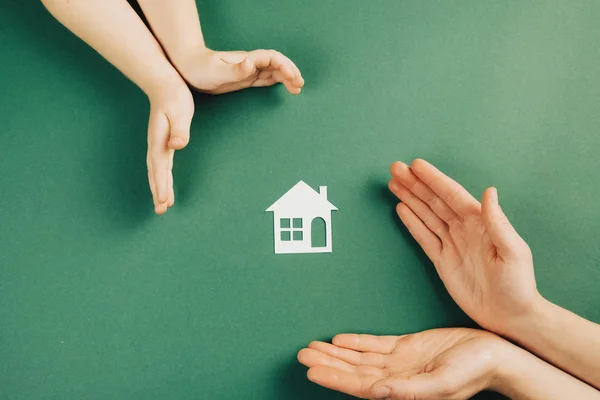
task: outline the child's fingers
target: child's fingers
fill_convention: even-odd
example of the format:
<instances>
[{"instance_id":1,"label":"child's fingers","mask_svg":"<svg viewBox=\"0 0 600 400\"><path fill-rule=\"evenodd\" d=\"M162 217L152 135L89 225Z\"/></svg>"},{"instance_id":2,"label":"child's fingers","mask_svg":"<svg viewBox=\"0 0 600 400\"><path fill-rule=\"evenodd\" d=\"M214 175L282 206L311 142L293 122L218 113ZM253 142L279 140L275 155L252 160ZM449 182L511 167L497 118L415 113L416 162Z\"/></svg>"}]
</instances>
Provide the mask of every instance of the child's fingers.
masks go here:
<instances>
[{"instance_id":1,"label":"child's fingers","mask_svg":"<svg viewBox=\"0 0 600 400\"><path fill-rule=\"evenodd\" d=\"M267 77L269 78L260 78L253 82L252 85L254 87L262 87L271 86L277 83L278 83L278 81L271 77Z\"/></svg>"},{"instance_id":2,"label":"child's fingers","mask_svg":"<svg viewBox=\"0 0 600 400\"><path fill-rule=\"evenodd\" d=\"M288 80L287 80L279 70L273 70L272 72L271 70L272 78L278 82L280 82L285 86L289 93L294 94L299 94L301 90L300 88L296 87Z\"/></svg>"},{"instance_id":3,"label":"child's fingers","mask_svg":"<svg viewBox=\"0 0 600 400\"><path fill-rule=\"evenodd\" d=\"M169 166L168 185L169 189L169 193L167 205L169 208L173 206L175 201L173 178L173 170L172 172L173 167L174 155L175 151L173 150L172 149L170 153Z\"/></svg>"},{"instance_id":4,"label":"child's fingers","mask_svg":"<svg viewBox=\"0 0 600 400\"><path fill-rule=\"evenodd\" d=\"M156 196L156 192L154 180L152 171L149 168L148 173L148 178L149 184L152 194L155 213L159 215L165 213L167 210L167 205L164 203L158 203Z\"/></svg>"},{"instance_id":5,"label":"child's fingers","mask_svg":"<svg viewBox=\"0 0 600 400\"><path fill-rule=\"evenodd\" d=\"M154 180L152 171L151 169L149 159L148 162L148 181L152 196L154 205L156 208L157 203L156 192Z\"/></svg>"},{"instance_id":6,"label":"child's fingers","mask_svg":"<svg viewBox=\"0 0 600 400\"><path fill-rule=\"evenodd\" d=\"M160 204L168 202L168 185L169 163L169 150L167 146L167 142L169 135L169 123L167 117L162 113L151 113L148 130L149 152L151 168L155 185L157 202Z\"/></svg>"},{"instance_id":7,"label":"child's fingers","mask_svg":"<svg viewBox=\"0 0 600 400\"><path fill-rule=\"evenodd\" d=\"M159 203L166 203L168 200L168 186L169 164L169 157L168 152L162 149L153 149L151 155L153 176L156 188L157 199Z\"/></svg>"},{"instance_id":8,"label":"child's fingers","mask_svg":"<svg viewBox=\"0 0 600 400\"><path fill-rule=\"evenodd\" d=\"M278 82L273 78L272 74L272 70L263 70L261 71L260 71L256 79L252 84L253 87L261 87L270 86Z\"/></svg>"},{"instance_id":9,"label":"child's fingers","mask_svg":"<svg viewBox=\"0 0 600 400\"><path fill-rule=\"evenodd\" d=\"M304 85L304 80L301 73L299 69L293 61L288 57L284 55L283 55L292 69L294 73L294 84L299 87L303 87Z\"/></svg>"},{"instance_id":10,"label":"child's fingers","mask_svg":"<svg viewBox=\"0 0 600 400\"><path fill-rule=\"evenodd\" d=\"M262 69L272 68L281 71L286 80L292 81L296 77L293 68L288 63L287 58L280 53L274 50L256 50L249 53L249 57L254 60L257 68Z\"/></svg>"},{"instance_id":11,"label":"child's fingers","mask_svg":"<svg viewBox=\"0 0 600 400\"><path fill-rule=\"evenodd\" d=\"M400 218L411 234L434 264L436 265L442 249L442 241L432 232L428 228L406 204L400 203L397 207L397 212Z\"/></svg>"}]
</instances>

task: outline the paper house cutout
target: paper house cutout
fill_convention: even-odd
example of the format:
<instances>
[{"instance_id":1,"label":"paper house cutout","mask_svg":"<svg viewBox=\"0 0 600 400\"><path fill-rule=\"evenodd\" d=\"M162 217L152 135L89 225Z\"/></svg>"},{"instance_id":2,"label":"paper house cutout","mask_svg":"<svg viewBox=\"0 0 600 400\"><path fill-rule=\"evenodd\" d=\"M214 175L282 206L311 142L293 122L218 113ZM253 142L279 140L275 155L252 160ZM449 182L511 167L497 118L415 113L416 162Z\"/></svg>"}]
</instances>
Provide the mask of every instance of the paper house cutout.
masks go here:
<instances>
[{"instance_id":1,"label":"paper house cutout","mask_svg":"<svg viewBox=\"0 0 600 400\"><path fill-rule=\"evenodd\" d=\"M327 200L327 186L320 186L318 193L304 182L300 181L289 190L265 211L274 213L274 249L276 254L309 253L332 253L332 246L331 211L339 210ZM325 226L325 244L313 245L312 230L313 224L324 224Z\"/></svg>"}]
</instances>

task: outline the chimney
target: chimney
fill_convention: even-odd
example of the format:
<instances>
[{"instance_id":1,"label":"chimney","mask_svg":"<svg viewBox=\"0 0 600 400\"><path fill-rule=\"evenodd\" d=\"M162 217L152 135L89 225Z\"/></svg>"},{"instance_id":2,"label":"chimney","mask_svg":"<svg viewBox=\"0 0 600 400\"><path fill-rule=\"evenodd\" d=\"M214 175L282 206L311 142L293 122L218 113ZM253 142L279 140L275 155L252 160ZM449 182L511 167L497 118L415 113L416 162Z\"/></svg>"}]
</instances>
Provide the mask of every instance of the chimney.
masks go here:
<instances>
[{"instance_id":1,"label":"chimney","mask_svg":"<svg viewBox=\"0 0 600 400\"><path fill-rule=\"evenodd\" d=\"M327 199L327 186L319 186L319 194L325 199Z\"/></svg>"}]
</instances>

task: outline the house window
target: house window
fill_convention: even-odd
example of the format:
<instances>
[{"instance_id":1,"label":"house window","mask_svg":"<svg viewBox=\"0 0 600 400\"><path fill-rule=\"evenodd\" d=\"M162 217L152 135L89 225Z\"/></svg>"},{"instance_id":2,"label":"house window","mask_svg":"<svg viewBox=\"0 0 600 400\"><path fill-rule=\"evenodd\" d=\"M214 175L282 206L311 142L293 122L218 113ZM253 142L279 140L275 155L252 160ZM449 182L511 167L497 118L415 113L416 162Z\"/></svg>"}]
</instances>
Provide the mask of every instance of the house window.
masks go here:
<instances>
[{"instance_id":1,"label":"house window","mask_svg":"<svg viewBox=\"0 0 600 400\"><path fill-rule=\"evenodd\" d=\"M292 218L294 219L286 218L281 218L280 221L280 235L281 241L303 241L303 232L302 230L303 226L301 218Z\"/></svg>"}]
</instances>

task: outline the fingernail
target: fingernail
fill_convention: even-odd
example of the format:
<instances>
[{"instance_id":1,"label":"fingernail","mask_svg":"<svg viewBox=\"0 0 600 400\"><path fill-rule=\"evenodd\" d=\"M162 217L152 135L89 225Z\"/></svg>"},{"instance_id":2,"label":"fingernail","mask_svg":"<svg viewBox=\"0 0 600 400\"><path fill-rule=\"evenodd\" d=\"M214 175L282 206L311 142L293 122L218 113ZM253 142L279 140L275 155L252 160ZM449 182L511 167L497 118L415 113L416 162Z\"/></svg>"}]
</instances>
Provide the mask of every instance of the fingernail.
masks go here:
<instances>
[{"instance_id":1,"label":"fingernail","mask_svg":"<svg viewBox=\"0 0 600 400\"><path fill-rule=\"evenodd\" d=\"M385 386L384 386L376 388L373 392L373 395L378 399L387 399L390 394L391 391L389 387Z\"/></svg>"}]
</instances>

